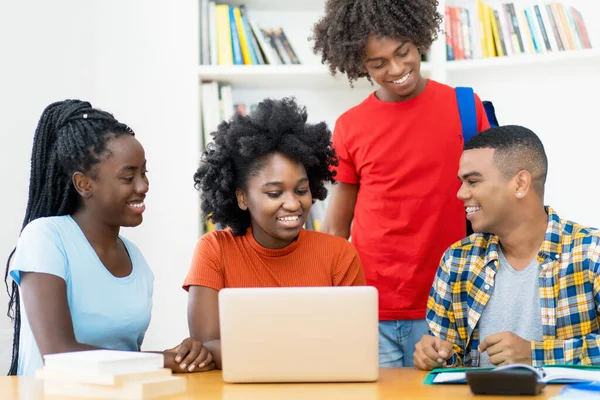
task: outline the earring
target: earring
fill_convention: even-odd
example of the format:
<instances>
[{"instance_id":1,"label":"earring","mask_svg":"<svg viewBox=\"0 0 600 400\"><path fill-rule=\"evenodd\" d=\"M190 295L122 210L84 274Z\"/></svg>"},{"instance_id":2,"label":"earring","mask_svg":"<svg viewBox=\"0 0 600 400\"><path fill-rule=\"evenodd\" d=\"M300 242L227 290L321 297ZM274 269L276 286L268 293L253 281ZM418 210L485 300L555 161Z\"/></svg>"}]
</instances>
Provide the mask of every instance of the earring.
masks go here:
<instances>
[{"instance_id":1,"label":"earring","mask_svg":"<svg viewBox=\"0 0 600 400\"><path fill-rule=\"evenodd\" d=\"M519 191L517 194L518 197L521 197L522 195L521 191L520 193Z\"/></svg>"}]
</instances>

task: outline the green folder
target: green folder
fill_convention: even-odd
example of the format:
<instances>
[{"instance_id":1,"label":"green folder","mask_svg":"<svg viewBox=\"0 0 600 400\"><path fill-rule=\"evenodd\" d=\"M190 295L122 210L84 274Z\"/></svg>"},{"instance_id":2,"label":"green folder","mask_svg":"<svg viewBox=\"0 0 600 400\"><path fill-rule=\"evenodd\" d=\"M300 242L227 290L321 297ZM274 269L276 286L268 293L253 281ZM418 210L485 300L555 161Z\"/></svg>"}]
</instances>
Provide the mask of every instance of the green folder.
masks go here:
<instances>
[{"instance_id":1,"label":"green folder","mask_svg":"<svg viewBox=\"0 0 600 400\"><path fill-rule=\"evenodd\" d=\"M566 365L559 364L555 365L548 365L543 367L535 368L541 371L547 371L554 368L565 368L573 371L573 378L569 379L553 379L546 382L550 384L566 384L596 381L600 381L600 366L586 365ZM493 370L497 368L493 367L474 367L468 368L461 367L457 368L438 368L431 371L426 377L423 383L426 385L443 384L465 384L467 383L466 379L448 382L434 382L435 377L440 373L457 372L463 372L477 370ZM579 375L574 371L597 371L597 378L588 376ZM503 367L503 369L512 368L522 368L523 366L519 364L514 364L509 366Z\"/></svg>"}]
</instances>

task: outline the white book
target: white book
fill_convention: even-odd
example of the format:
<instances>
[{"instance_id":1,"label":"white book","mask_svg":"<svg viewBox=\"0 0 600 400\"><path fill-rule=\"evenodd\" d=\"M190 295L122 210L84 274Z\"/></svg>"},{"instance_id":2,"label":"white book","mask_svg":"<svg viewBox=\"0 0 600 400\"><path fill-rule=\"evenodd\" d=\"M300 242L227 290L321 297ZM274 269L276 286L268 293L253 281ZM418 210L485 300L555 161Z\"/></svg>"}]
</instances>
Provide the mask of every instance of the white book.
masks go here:
<instances>
[{"instance_id":1,"label":"white book","mask_svg":"<svg viewBox=\"0 0 600 400\"><path fill-rule=\"evenodd\" d=\"M170 377L151 381L136 382L122 385L111 386L89 384L74 382L48 380L44 381L44 395L66 396L76 398L89 398L122 399L141 400L157 398L163 396L168 396L180 393L185 392L187 385L187 379L180 377Z\"/></svg>"},{"instance_id":2,"label":"white book","mask_svg":"<svg viewBox=\"0 0 600 400\"><path fill-rule=\"evenodd\" d=\"M221 120L228 121L233 117L234 113L234 107L233 98L232 85L221 85L220 90L221 95L220 97L223 107L221 115Z\"/></svg>"},{"instance_id":3,"label":"white book","mask_svg":"<svg viewBox=\"0 0 600 400\"><path fill-rule=\"evenodd\" d=\"M545 4L540 0L538 4L537 4L541 14L545 30L546 30L552 51L556 52L560 51L554 31L550 20L551 16L548 15L547 9Z\"/></svg>"},{"instance_id":4,"label":"white book","mask_svg":"<svg viewBox=\"0 0 600 400\"><path fill-rule=\"evenodd\" d=\"M208 12L209 18L208 22L209 30L209 37L210 59L210 65L218 65L217 37L216 16L216 5L215 1L210 1L208 5Z\"/></svg>"},{"instance_id":5,"label":"white book","mask_svg":"<svg viewBox=\"0 0 600 400\"><path fill-rule=\"evenodd\" d=\"M271 45L267 43L261 31L259 26L253 21L248 21L251 29L258 43L261 48L266 59L266 62L270 65L277 65L282 63L278 55L274 53L274 50Z\"/></svg>"},{"instance_id":6,"label":"white book","mask_svg":"<svg viewBox=\"0 0 600 400\"><path fill-rule=\"evenodd\" d=\"M219 108L220 99L219 98L219 89L218 84L215 80L211 82L203 82L201 85L201 97L203 140L203 147L205 148L212 140L211 132L215 132L221 120L221 114Z\"/></svg>"},{"instance_id":7,"label":"white book","mask_svg":"<svg viewBox=\"0 0 600 400\"><path fill-rule=\"evenodd\" d=\"M208 0L200 0L200 11L201 19L200 17L201 29L201 64L206 65L211 65L210 52L210 42L209 13L209 7Z\"/></svg>"},{"instance_id":8,"label":"white book","mask_svg":"<svg viewBox=\"0 0 600 400\"><path fill-rule=\"evenodd\" d=\"M134 352L110 350L91 350L89 351L84 351L52 354L44 356L45 364L45 368L49 369L65 371L85 371L99 373L107 373L112 374L142 372L164 368L164 358L162 354Z\"/></svg>"},{"instance_id":9,"label":"white book","mask_svg":"<svg viewBox=\"0 0 600 400\"><path fill-rule=\"evenodd\" d=\"M67 371L43 368L36 371L35 379L45 380L64 381L102 385L107 385L112 386L135 382L163 379L172 376L172 372L169 368L164 368L151 371L120 374L100 373L82 370Z\"/></svg>"}]
</instances>

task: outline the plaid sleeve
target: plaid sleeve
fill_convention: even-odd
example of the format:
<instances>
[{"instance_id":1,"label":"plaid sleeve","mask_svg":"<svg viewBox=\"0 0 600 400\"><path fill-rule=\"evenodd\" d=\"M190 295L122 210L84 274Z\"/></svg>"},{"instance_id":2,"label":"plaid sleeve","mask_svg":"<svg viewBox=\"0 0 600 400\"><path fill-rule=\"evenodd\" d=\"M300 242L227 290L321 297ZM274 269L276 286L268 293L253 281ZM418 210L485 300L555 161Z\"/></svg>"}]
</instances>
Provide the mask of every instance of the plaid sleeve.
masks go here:
<instances>
[{"instance_id":1,"label":"plaid sleeve","mask_svg":"<svg viewBox=\"0 0 600 400\"><path fill-rule=\"evenodd\" d=\"M453 344L454 350L454 354L449 363L454 366L462 365L462 360L465 352L464 345L457 331L453 309L452 298L452 283L456 277L456 273L451 272L452 249L448 249L442 258L439 265L434 282L431 289L427 304L427 320L431 334L449 342Z\"/></svg>"},{"instance_id":2,"label":"plaid sleeve","mask_svg":"<svg viewBox=\"0 0 600 400\"><path fill-rule=\"evenodd\" d=\"M541 366L545 364L567 364L600 365L600 334L587 334L589 335L566 339L555 339L536 342L532 342L532 364L535 366ZM589 264L589 271L592 276L593 288L593 294L596 311L596 324L600 324L600 320L598 317L600 313L600 244L597 239L587 248L587 260ZM571 321L580 324L594 324L594 321L590 321L589 314L585 314L578 312L578 307L574 307L573 313L570 317Z\"/></svg>"},{"instance_id":3,"label":"plaid sleeve","mask_svg":"<svg viewBox=\"0 0 600 400\"><path fill-rule=\"evenodd\" d=\"M539 366L557 364L571 364L594 365L600 364L600 335L595 334L591 334L584 337L563 340L559 339L555 339L536 342L532 342L532 366Z\"/></svg>"}]
</instances>

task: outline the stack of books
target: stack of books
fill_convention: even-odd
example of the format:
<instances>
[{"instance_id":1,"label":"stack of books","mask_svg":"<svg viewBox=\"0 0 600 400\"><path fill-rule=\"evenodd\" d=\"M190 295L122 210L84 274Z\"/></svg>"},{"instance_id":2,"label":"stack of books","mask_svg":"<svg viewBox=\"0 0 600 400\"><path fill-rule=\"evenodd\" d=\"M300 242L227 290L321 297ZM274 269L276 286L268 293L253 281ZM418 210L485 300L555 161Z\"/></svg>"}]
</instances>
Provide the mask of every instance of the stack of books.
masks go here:
<instances>
[{"instance_id":1,"label":"stack of books","mask_svg":"<svg viewBox=\"0 0 600 400\"><path fill-rule=\"evenodd\" d=\"M184 392L186 388L187 379L172 376L171 370L163 367L163 355L159 354L104 350L87 351L55 354L45 356L45 366L36 372L36 378L43 380L44 394L49 395L67 396L77 398L92 398L143 399L152 399Z\"/></svg>"}]
</instances>

